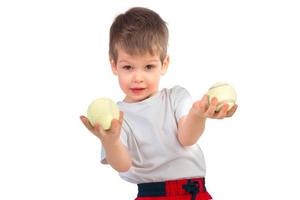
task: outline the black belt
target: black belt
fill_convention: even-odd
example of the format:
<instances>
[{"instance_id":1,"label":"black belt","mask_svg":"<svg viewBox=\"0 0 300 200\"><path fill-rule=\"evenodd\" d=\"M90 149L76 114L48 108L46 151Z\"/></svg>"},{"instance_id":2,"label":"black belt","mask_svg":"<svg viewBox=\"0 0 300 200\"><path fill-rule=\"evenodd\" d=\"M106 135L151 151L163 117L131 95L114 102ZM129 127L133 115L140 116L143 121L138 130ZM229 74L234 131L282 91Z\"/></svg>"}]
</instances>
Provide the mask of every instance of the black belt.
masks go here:
<instances>
[{"instance_id":1,"label":"black belt","mask_svg":"<svg viewBox=\"0 0 300 200\"><path fill-rule=\"evenodd\" d=\"M144 183L138 184L138 197L153 197L164 196L168 196L166 188L166 182L152 182L150 183ZM187 179L187 181L185 181L185 184L181 184L180 182L180 185L184 191L190 193L192 197L191 199L194 200L199 192L206 192L205 183L205 178L201 178L201 180L199 179Z\"/></svg>"}]
</instances>

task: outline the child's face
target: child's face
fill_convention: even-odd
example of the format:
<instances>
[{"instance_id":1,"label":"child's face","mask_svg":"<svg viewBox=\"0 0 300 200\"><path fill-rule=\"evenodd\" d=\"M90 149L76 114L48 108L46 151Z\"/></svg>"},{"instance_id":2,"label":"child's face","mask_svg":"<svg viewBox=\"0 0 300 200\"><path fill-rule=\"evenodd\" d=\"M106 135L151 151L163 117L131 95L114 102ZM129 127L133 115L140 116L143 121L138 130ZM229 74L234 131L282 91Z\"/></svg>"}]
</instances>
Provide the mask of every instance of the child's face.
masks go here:
<instances>
[{"instance_id":1,"label":"child's face","mask_svg":"<svg viewBox=\"0 0 300 200\"><path fill-rule=\"evenodd\" d=\"M169 56L166 57L162 64L159 55L152 56L152 55L148 53L144 55L131 55L127 54L124 50L119 48L118 51L118 59L116 63L111 59L110 61L113 73L118 76L119 84L122 90L126 95L124 101L130 103L134 102L138 102L148 98L154 95L158 90L159 86L160 76L164 74L167 70L169 62Z\"/></svg>"}]
</instances>

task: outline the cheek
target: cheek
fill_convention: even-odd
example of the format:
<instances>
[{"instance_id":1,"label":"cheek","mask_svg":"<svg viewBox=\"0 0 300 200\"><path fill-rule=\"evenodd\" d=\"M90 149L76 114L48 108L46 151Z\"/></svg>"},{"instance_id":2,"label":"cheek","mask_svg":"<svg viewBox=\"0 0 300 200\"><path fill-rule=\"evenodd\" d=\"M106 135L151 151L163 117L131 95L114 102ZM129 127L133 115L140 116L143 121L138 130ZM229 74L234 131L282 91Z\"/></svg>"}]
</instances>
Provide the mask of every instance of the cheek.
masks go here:
<instances>
[{"instance_id":1,"label":"cheek","mask_svg":"<svg viewBox=\"0 0 300 200\"><path fill-rule=\"evenodd\" d=\"M118 76L119 83L122 89L124 89L128 86L130 82L128 77L122 76Z\"/></svg>"},{"instance_id":2,"label":"cheek","mask_svg":"<svg viewBox=\"0 0 300 200\"><path fill-rule=\"evenodd\" d=\"M159 82L160 78L161 78L161 74L159 70L158 72L155 73L153 77L153 81L158 82Z\"/></svg>"},{"instance_id":3,"label":"cheek","mask_svg":"<svg viewBox=\"0 0 300 200\"><path fill-rule=\"evenodd\" d=\"M151 76L148 78L148 83L150 84L151 82L152 87L157 87L159 83L160 79L160 74L156 74Z\"/></svg>"}]
</instances>

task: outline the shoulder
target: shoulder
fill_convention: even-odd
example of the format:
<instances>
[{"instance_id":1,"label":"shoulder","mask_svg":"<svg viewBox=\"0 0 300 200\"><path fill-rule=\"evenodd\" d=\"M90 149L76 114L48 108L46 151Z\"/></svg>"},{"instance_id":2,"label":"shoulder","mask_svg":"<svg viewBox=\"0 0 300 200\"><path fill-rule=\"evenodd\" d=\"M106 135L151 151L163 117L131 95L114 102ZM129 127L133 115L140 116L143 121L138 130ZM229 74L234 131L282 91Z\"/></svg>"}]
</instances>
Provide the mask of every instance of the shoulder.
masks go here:
<instances>
[{"instance_id":1,"label":"shoulder","mask_svg":"<svg viewBox=\"0 0 300 200\"><path fill-rule=\"evenodd\" d=\"M173 108L179 107L177 106L179 105L189 103L189 100L190 102L192 98L190 94L187 89L179 85L176 85L171 88L167 89L164 90Z\"/></svg>"},{"instance_id":2,"label":"shoulder","mask_svg":"<svg viewBox=\"0 0 300 200\"><path fill-rule=\"evenodd\" d=\"M179 85L177 85L173 86L173 87L169 89L169 93L172 98L175 98L185 96L190 96L190 95L187 89Z\"/></svg>"},{"instance_id":3,"label":"shoulder","mask_svg":"<svg viewBox=\"0 0 300 200\"><path fill-rule=\"evenodd\" d=\"M163 92L174 95L175 94L186 91L187 93L187 89L179 85L176 85L170 88L165 88L160 91Z\"/></svg>"}]
</instances>

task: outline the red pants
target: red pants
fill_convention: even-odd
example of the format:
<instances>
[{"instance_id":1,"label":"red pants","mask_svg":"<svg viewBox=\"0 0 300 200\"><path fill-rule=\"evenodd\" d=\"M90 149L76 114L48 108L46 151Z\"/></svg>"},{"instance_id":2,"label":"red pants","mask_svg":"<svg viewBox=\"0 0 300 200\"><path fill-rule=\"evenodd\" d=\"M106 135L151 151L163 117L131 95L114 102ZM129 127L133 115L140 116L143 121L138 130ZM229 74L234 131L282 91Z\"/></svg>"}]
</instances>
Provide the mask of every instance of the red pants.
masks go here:
<instances>
[{"instance_id":1,"label":"red pants","mask_svg":"<svg viewBox=\"0 0 300 200\"><path fill-rule=\"evenodd\" d=\"M208 192L206 191L205 184L205 179L203 178L198 178L194 179L185 179L169 181L156 183L144 184L139 184L139 192L138 197L134 200L211 200L212 198ZM147 186L149 185L150 187Z\"/></svg>"}]
</instances>

